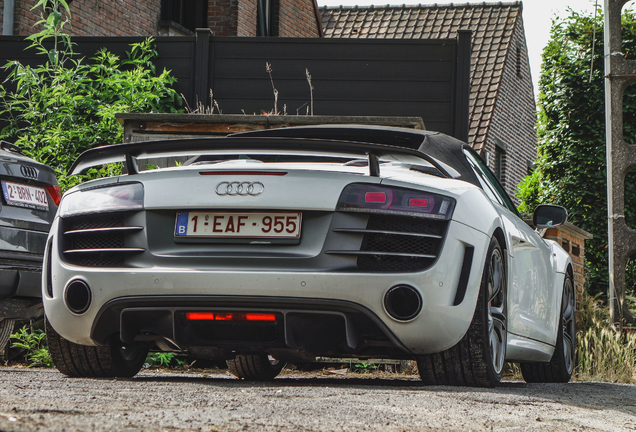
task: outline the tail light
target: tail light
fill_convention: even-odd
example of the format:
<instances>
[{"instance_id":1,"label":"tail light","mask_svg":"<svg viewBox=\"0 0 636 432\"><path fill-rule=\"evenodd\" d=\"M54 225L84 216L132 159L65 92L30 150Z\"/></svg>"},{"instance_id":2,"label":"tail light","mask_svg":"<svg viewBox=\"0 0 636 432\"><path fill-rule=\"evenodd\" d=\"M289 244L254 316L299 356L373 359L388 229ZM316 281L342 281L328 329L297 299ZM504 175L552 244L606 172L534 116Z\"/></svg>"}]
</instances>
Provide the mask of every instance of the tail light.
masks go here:
<instances>
[{"instance_id":1,"label":"tail light","mask_svg":"<svg viewBox=\"0 0 636 432\"><path fill-rule=\"evenodd\" d=\"M62 196L61 189L58 185L49 185L51 186L46 186L46 190L56 206L59 206L60 201Z\"/></svg>"},{"instance_id":2,"label":"tail light","mask_svg":"<svg viewBox=\"0 0 636 432\"><path fill-rule=\"evenodd\" d=\"M403 188L353 183L344 188L337 205L337 211L347 211L367 213L378 213L441 219L447 220L451 218L456 201L452 198L437 194Z\"/></svg>"},{"instance_id":3,"label":"tail light","mask_svg":"<svg viewBox=\"0 0 636 432\"><path fill-rule=\"evenodd\" d=\"M65 195L61 203L59 214L62 217L85 213L139 210L143 209L143 203L144 191L142 183L125 183L109 186L79 190Z\"/></svg>"}]
</instances>

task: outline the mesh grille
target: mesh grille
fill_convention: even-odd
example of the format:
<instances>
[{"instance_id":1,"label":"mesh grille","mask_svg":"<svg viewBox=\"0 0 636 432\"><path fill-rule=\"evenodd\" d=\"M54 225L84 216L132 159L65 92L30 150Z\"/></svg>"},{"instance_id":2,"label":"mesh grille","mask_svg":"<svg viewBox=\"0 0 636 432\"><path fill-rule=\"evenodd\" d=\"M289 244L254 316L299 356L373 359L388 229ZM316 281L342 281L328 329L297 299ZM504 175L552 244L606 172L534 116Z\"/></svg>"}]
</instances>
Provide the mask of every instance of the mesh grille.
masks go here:
<instances>
[{"instance_id":1,"label":"mesh grille","mask_svg":"<svg viewBox=\"0 0 636 432\"><path fill-rule=\"evenodd\" d=\"M122 253L102 252L104 253L92 253L74 254L67 257L67 260L72 263L77 265L91 267L123 267L125 255Z\"/></svg>"},{"instance_id":2,"label":"mesh grille","mask_svg":"<svg viewBox=\"0 0 636 432\"><path fill-rule=\"evenodd\" d=\"M444 235L446 230L447 222L445 221L429 220L420 218L393 216L386 216L374 215L369 218L367 229L374 230L382 230L409 233L413 233L435 235Z\"/></svg>"},{"instance_id":3,"label":"mesh grille","mask_svg":"<svg viewBox=\"0 0 636 432\"><path fill-rule=\"evenodd\" d=\"M362 255L358 257L357 264L358 268L365 271L386 272L405 272L422 271L430 267L433 263L434 259L397 256L367 255Z\"/></svg>"},{"instance_id":4,"label":"mesh grille","mask_svg":"<svg viewBox=\"0 0 636 432\"><path fill-rule=\"evenodd\" d=\"M67 221L68 225L66 230L73 230L108 227L118 227L123 226L123 215L120 213L110 213L108 214L99 214L85 215L72 218Z\"/></svg>"},{"instance_id":5,"label":"mesh grille","mask_svg":"<svg viewBox=\"0 0 636 432\"><path fill-rule=\"evenodd\" d=\"M249 342L268 343L275 342L277 338L277 330L275 322L227 322L201 321L189 323L190 325L201 339L212 342Z\"/></svg>"},{"instance_id":6,"label":"mesh grille","mask_svg":"<svg viewBox=\"0 0 636 432\"><path fill-rule=\"evenodd\" d=\"M65 234L64 249L69 250L101 249L124 248L126 232L119 231L93 232ZM78 216L64 219L63 224L64 231L69 231L87 229L120 227L124 226L124 218L122 213L110 213L106 214L94 214ZM70 263L82 266L93 267L120 267L124 265L126 254L121 252L88 252L86 253L79 253L65 254L65 259Z\"/></svg>"},{"instance_id":7,"label":"mesh grille","mask_svg":"<svg viewBox=\"0 0 636 432\"><path fill-rule=\"evenodd\" d=\"M440 239L435 239L402 235L376 234L366 234L361 249L363 251L388 252L427 255L436 255Z\"/></svg>"},{"instance_id":8,"label":"mesh grille","mask_svg":"<svg viewBox=\"0 0 636 432\"><path fill-rule=\"evenodd\" d=\"M361 247L361 251L368 252L378 252L378 255L359 255L357 265L360 270L382 272L399 272L422 271L430 267L434 262L436 258L382 255L382 253L398 253L418 255L431 255L436 257L440 251L443 239L420 237L416 236L369 233L364 236ZM367 229L408 233L424 234L444 236L449 222L397 216L384 216L374 215L369 218Z\"/></svg>"},{"instance_id":9,"label":"mesh grille","mask_svg":"<svg viewBox=\"0 0 636 432\"><path fill-rule=\"evenodd\" d=\"M85 249L108 248L120 248L124 247L124 234L121 232L100 232L102 233L97 233L75 234L71 236L71 249Z\"/></svg>"}]
</instances>

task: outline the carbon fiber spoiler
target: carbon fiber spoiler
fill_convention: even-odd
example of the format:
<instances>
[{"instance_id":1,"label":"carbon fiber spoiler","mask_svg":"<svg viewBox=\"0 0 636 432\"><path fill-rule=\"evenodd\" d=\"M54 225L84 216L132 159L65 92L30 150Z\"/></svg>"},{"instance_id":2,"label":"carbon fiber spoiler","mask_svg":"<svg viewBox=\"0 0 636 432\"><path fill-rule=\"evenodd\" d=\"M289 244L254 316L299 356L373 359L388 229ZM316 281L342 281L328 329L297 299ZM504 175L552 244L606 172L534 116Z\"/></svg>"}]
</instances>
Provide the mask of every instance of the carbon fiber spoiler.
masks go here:
<instances>
[{"instance_id":1,"label":"carbon fiber spoiler","mask_svg":"<svg viewBox=\"0 0 636 432\"><path fill-rule=\"evenodd\" d=\"M128 174L135 174L139 172L136 161L137 158L195 155L202 155L209 151L225 151L234 153L243 150L269 150L310 152L336 154L354 154L365 155L369 161L369 175L378 177L380 173L379 158L385 156L409 156L423 160L437 169L443 176L452 177L439 161L417 150L389 145L320 139L268 137L226 137L218 138L182 139L125 143L94 148L83 152L69 169L68 174L73 175L79 174L93 167L110 163L125 162Z\"/></svg>"}]
</instances>

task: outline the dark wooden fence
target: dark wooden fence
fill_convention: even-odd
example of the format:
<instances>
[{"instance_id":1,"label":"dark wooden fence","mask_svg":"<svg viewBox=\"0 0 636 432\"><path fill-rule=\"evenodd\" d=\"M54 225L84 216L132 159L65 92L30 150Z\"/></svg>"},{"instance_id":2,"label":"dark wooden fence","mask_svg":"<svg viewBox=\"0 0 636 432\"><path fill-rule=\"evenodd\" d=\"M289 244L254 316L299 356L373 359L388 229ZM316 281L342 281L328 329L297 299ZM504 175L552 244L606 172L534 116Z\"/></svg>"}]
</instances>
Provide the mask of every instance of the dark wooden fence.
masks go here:
<instances>
[{"instance_id":1,"label":"dark wooden fence","mask_svg":"<svg viewBox=\"0 0 636 432\"><path fill-rule=\"evenodd\" d=\"M468 104L471 42L469 32L460 32L458 39L441 40L264 38L212 37L208 29L197 31L196 37L157 37L156 44L159 57L156 63L158 69L167 68L177 79L176 90L183 94L191 107L200 101L210 106L210 89L223 114L260 114L274 111L274 96L270 77L266 70L266 63L271 64L273 83L278 93L277 109L282 113L285 106L288 115L305 114L311 103L311 94L306 75L307 69L312 77L313 95L313 111L315 115L399 116L422 116L427 129L440 131L466 140L468 133ZM143 39L132 37L75 37L76 51L89 58L102 46L123 57L130 44ZM28 44L22 38L2 36L0 40L0 64L14 59L33 65L43 61L33 50L23 51ZM1 70L0 79L5 80L6 71Z\"/></svg>"}]
</instances>

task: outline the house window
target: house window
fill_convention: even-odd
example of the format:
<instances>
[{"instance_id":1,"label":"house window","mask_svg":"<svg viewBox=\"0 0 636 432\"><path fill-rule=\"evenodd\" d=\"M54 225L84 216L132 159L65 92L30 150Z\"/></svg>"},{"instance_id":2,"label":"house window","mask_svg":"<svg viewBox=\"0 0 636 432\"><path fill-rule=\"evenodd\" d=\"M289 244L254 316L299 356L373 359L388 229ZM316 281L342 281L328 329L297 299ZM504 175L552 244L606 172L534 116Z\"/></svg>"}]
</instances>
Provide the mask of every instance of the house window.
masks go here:
<instances>
[{"instance_id":1,"label":"house window","mask_svg":"<svg viewBox=\"0 0 636 432\"><path fill-rule=\"evenodd\" d=\"M207 27L207 16L208 0L161 0L161 13L160 26L173 26L182 28L194 32L196 28L203 28Z\"/></svg>"},{"instance_id":2,"label":"house window","mask_svg":"<svg viewBox=\"0 0 636 432\"><path fill-rule=\"evenodd\" d=\"M497 179L502 183L504 182L505 156L508 148L506 143L499 138L495 137L494 141L495 145L494 166L494 173Z\"/></svg>"},{"instance_id":3,"label":"house window","mask_svg":"<svg viewBox=\"0 0 636 432\"><path fill-rule=\"evenodd\" d=\"M497 148L495 151L494 170L495 175L498 180L503 183L503 160L504 156L502 151L501 150Z\"/></svg>"}]
</instances>

